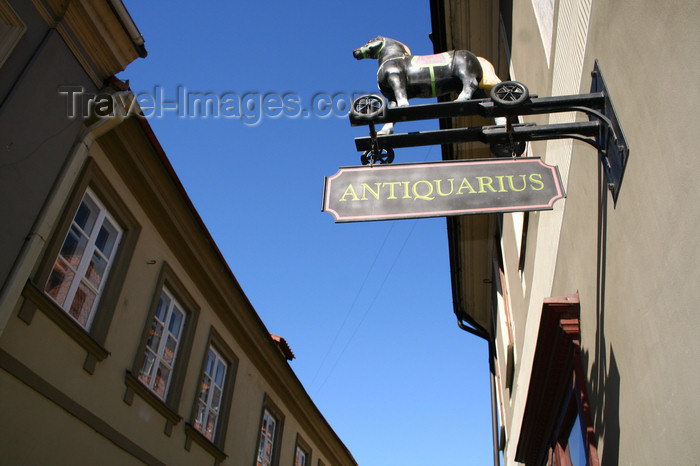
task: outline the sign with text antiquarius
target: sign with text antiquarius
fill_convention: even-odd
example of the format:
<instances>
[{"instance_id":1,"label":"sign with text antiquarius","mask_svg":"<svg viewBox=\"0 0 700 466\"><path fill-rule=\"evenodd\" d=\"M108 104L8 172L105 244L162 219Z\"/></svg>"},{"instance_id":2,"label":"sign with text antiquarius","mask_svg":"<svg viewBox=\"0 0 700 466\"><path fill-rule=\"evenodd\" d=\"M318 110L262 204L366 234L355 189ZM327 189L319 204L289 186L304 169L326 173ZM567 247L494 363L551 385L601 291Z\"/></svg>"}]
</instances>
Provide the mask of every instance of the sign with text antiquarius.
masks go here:
<instances>
[{"instance_id":1,"label":"sign with text antiquarius","mask_svg":"<svg viewBox=\"0 0 700 466\"><path fill-rule=\"evenodd\" d=\"M348 167L342 168L334 175L325 179L323 206L322 210L331 214L337 222L351 222L521 211L551 210L556 200L565 197L557 167L545 164L540 158L529 158L472 160Z\"/></svg>"}]
</instances>

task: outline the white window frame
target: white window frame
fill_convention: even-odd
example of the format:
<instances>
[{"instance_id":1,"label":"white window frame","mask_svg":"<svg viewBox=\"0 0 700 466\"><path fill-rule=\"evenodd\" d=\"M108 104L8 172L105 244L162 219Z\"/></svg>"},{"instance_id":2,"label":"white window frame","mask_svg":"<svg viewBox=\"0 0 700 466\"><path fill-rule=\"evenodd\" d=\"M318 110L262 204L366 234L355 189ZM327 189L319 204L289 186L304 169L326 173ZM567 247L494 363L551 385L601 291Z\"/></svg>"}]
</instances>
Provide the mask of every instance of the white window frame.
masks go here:
<instances>
[{"instance_id":1,"label":"white window frame","mask_svg":"<svg viewBox=\"0 0 700 466\"><path fill-rule=\"evenodd\" d=\"M256 466L271 466L275 451L275 437L277 433L278 419L265 407L263 415L258 445L258 449L256 462Z\"/></svg>"},{"instance_id":2,"label":"white window frame","mask_svg":"<svg viewBox=\"0 0 700 466\"><path fill-rule=\"evenodd\" d=\"M183 332L186 323L187 313L170 291L164 286L161 293L153 319L144 351L143 363L140 369L138 379L158 397L166 401L175 368ZM169 371L161 394L156 384L159 380L158 371L162 366ZM171 328L173 315L181 315L177 331L173 333ZM161 332L157 344L151 345L153 336L157 334L159 328ZM163 314L161 308L164 297L169 300ZM169 360L165 357L169 348L172 355ZM174 341L175 346L168 348L168 341Z\"/></svg>"},{"instance_id":3,"label":"white window frame","mask_svg":"<svg viewBox=\"0 0 700 466\"><path fill-rule=\"evenodd\" d=\"M221 415L221 408L223 399L225 395L225 385L227 373L229 369L225 359L221 355L211 344L207 352L207 357L200 381L195 419L193 423L194 428L200 432L207 439L214 442L217 430L218 422ZM213 424L209 427L209 420L213 418ZM219 368L222 368L222 372L219 372Z\"/></svg>"},{"instance_id":4,"label":"white window frame","mask_svg":"<svg viewBox=\"0 0 700 466\"><path fill-rule=\"evenodd\" d=\"M64 310L74 321L87 330L91 327L99 301L106 283L123 235L123 229L107 210L104 205L91 189L87 188L75 213L48 278L44 288L45 294ZM63 267L74 273L63 302L58 301L55 297L51 295L48 286L54 276L53 270L57 267ZM60 254L74 229L87 240L80 261L75 267ZM84 314L77 316L70 312L81 284L95 294L95 298L84 319L79 318ZM80 211L81 206L86 202L86 197L98 210L97 216L90 232L85 232L76 222L76 218ZM108 221L116 231L117 236L108 256L96 246L96 242L103 227ZM100 282L97 286L89 280L89 275L92 270L91 266L94 255L106 263Z\"/></svg>"},{"instance_id":5,"label":"white window frame","mask_svg":"<svg viewBox=\"0 0 700 466\"><path fill-rule=\"evenodd\" d=\"M295 455L294 466L307 466L307 453L300 447L302 446L297 445L296 448Z\"/></svg>"}]
</instances>

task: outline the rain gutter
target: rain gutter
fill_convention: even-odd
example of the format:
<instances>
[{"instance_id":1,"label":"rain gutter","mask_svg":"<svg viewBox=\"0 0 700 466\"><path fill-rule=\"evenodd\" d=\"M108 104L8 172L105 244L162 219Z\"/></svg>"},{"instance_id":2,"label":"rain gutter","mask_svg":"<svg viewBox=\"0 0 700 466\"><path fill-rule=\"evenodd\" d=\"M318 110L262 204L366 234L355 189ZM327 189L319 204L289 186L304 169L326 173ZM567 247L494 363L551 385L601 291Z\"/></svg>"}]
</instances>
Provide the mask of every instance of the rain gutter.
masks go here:
<instances>
[{"instance_id":1,"label":"rain gutter","mask_svg":"<svg viewBox=\"0 0 700 466\"><path fill-rule=\"evenodd\" d=\"M121 0L108 0L114 12L118 17L120 22L124 28L126 30L140 57L143 58L147 56L147 52L145 48L145 41L128 11Z\"/></svg>"}]
</instances>

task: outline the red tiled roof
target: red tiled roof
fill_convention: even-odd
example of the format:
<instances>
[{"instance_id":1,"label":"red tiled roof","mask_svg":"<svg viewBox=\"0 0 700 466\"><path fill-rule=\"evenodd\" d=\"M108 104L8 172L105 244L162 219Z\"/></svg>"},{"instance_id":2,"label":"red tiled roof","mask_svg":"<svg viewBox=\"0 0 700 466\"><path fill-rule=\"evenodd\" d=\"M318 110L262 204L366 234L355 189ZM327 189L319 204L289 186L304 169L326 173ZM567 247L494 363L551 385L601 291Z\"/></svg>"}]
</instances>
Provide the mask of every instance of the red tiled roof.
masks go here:
<instances>
[{"instance_id":1,"label":"red tiled roof","mask_svg":"<svg viewBox=\"0 0 700 466\"><path fill-rule=\"evenodd\" d=\"M270 334L273 340L282 354L287 360L291 360L295 358L295 356L288 344L284 338L276 335Z\"/></svg>"}]
</instances>

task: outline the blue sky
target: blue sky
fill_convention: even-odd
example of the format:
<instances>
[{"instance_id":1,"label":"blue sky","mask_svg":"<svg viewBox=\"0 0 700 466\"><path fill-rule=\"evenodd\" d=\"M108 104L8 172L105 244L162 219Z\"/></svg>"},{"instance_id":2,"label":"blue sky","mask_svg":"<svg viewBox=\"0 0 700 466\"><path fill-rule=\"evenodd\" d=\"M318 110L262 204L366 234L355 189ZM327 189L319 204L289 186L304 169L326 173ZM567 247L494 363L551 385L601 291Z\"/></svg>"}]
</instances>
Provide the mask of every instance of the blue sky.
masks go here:
<instances>
[{"instance_id":1,"label":"blue sky","mask_svg":"<svg viewBox=\"0 0 700 466\"><path fill-rule=\"evenodd\" d=\"M321 212L323 178L335 174L339 167L360 164L353 138L367 135L367 128L352 128L341 107L356 93L376 92L376 60L355 61L351 51L379 34L403 41L416 54L432 53L429 1L284 2L244 2L212 0L201 2L124 0L145 41L149 56L133 63L118 77L129 82L134 93L175 102L179 93L207 93L220 99L233 95L257 102L261 96L278 96L292 100L297 111L248 119L205 116L195 111L185 119L172 110L148 119L189 195L243 289L270 331L286 338L297 357L290 364L321 411L361 465L483 465L492 462L487 344L457 327L452 305L445 218L336 224L330 214ZM396 163L441 159L439 146L396 150ZM438 123L429 121L397 125L396 132L436 129ZM312 107L328 96L335 99L337 109L331 112Z\"/></svg>"}]
</instances>

